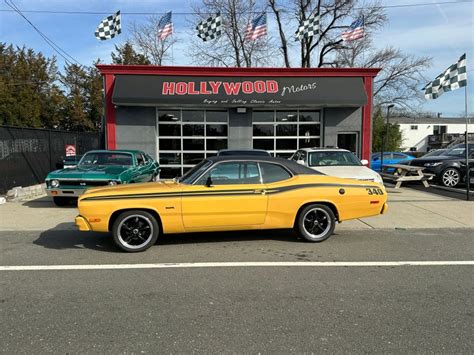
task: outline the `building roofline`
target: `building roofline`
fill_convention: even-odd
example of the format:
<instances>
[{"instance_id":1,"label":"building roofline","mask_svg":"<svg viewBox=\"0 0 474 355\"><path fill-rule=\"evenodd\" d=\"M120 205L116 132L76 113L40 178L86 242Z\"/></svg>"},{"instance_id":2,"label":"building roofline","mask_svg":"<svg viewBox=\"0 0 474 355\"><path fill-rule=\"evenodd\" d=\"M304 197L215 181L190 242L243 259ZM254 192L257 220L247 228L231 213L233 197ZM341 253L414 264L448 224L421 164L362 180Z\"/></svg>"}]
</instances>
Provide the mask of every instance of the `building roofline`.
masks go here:
<instances>
[{"instance_id":1,"label":"building roofline","mask_svg":"<svg viewBox=\"0 0 474 355\"><path fill-rule=\"evenodd\" d=\"M225 76L229 77L242 76L264 76L287 77L297 76L332 77L375 77L381 69L377 68L246 68L224 67L167 66L143 65L96 64L96 66L102 75L154 75L199 76Z\"/></svg>"}]
</instances>

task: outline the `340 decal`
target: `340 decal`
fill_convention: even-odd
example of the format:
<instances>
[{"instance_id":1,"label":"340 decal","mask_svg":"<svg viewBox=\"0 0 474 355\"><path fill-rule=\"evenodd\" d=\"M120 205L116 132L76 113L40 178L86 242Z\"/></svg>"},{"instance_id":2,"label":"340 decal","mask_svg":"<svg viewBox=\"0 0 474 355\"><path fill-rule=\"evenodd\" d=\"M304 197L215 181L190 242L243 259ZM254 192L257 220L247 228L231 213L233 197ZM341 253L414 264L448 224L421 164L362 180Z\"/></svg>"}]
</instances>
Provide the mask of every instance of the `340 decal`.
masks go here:
<instances>
[{"instance_id":1,"label":"340 decal","mask_svg":"<svg viewBox=\"0 0 474 355\"><path fill-rule=\"evenodd\" d=\"M378 188L366 188L368 195L384 195L384 193L382 189Z\"/></svg>"}]
</instances>

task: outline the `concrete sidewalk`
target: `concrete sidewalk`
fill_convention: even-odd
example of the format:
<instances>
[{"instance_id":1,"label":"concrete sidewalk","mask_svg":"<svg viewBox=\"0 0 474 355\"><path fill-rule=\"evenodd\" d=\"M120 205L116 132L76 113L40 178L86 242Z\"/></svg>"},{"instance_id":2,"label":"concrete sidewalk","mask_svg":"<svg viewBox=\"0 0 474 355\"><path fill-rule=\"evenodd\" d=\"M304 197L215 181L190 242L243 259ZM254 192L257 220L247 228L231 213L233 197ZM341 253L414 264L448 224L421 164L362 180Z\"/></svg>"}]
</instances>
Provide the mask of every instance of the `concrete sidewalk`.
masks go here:
<instances>
[{"instance_id":1,"label":"concrete sidewalk","mask_svg":"<svg viewBox=\"0 0 474 355\"><path fill-rule=\"evenodd\" d=\"M379 216L344 222L336 227L341 230L402 229L441 228L469 228L474 229L474 202L463 201L456 199L437 195L427 192L404 188L398 189L388 188L389 200L389 210L387 214ZM0 206L0 231L40 231L53 229L60 230L76 230L73 222L77 212L76 207L56 207L48 197L43 197L27 202L10 202Z\"/></svg>"}]
</instances>

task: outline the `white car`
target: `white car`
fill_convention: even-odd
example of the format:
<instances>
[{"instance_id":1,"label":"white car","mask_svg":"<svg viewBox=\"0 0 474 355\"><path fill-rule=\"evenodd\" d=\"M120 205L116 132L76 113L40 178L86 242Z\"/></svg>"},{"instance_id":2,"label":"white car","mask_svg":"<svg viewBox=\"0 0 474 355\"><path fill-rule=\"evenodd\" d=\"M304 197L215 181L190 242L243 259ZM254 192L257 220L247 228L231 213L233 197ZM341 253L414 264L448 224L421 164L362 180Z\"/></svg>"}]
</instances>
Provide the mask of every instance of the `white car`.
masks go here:
<instances>
[{"instance_id":1,"label":"white car","mask_svg":"<svg viewBox=\"0 0 474 355\"><path fill-rule=\"evenodd\" d=\"M365 160L360 160L351 152L345 149L333 148L304 148L295 152L290 159L295 161L300 164L304 165L327 175L344 178L348 178L366 181L372 181L384 184L383 183L382 177L375 171L367 167L369 161Z\"/></svg>"}]
</instances>

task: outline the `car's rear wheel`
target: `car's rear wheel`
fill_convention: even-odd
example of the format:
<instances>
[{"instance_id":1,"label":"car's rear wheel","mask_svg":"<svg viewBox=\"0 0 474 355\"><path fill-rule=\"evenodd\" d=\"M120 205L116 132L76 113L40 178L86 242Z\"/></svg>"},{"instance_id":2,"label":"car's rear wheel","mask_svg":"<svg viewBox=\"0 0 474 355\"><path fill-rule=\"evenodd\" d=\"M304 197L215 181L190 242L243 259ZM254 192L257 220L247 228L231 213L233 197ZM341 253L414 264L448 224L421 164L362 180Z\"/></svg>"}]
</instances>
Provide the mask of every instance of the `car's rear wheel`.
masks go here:
<instances>
[{"instance_id":1,"label":"car's rear wheel","mask_svg":"<svg viewBox=\"0 0 474 355\"><path fill-rule=\"evenodd\" d=\"M296 227L300 235L306 240L312 242L320 242L329 238L332 234L335 228L336 220L334 213L328 206L320 204L312 204L305 207L299 214L297 220Z\"/></svg>"},{"instance_id":2,"label":"car's rear wheel","mask_svg":"<svg viewBox=\"0 0 474 355\"><path fill-rule=\"evenodd\" d=\"M116 245L121 249L127 252L140 252L146 250L156 243L156 241L159 235L159 225L155 217L146 211L136 210L122 212L115 221L112 228L113 238Z\"/></svg>"},{"instance_id":3,"label":"car's rear wheel","mask_svg":"<svg viewBox=\"0 0 474 355\"><path fill-rule=\"evenodd\" d=\"M454 187L458 185L461 180L461 176L459 171L455 168L447 168L442 172L440 182L446 187Z\"/></svg>"},{"instance_id":4,"label":"car's rear wheel","mask_svg":"<svg viewBox=\"0 0 474 355\"><path fill-rule=\"evenodd\" d=\"M71 203L72 199L69 197L53 197L53 201L56 206L60 206L60 207L69 205Z\"/></svg>"}]
</instances>

